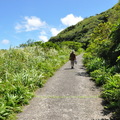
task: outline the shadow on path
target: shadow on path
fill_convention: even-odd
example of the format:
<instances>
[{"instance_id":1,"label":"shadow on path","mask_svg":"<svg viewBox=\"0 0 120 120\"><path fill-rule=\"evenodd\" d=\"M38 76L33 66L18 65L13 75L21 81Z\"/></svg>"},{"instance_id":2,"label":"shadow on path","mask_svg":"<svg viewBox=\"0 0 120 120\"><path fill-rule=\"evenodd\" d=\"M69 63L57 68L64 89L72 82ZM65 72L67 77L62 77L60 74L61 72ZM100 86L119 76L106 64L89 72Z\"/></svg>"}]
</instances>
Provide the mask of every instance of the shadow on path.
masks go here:
<instances>
[{"instance_id":1,"label":"shadow on path","mask_svg":"<svg viewBox=\"0 0 120 120\"><path fill-rule=\"evenodd\" d=\"M89 77L89 73L88 75L86 72L78 72L76 75L85 77Z\"/></svg>"},{"instance_id":2,"label":"shadow on path","mask_svg":"<svg viewBox=\"0 0 120 120\"><path fill-rule=\"evenodd\" d=\"M63 70L73 70L70 68L66 68Z\"/></svg>"}]
</instances>

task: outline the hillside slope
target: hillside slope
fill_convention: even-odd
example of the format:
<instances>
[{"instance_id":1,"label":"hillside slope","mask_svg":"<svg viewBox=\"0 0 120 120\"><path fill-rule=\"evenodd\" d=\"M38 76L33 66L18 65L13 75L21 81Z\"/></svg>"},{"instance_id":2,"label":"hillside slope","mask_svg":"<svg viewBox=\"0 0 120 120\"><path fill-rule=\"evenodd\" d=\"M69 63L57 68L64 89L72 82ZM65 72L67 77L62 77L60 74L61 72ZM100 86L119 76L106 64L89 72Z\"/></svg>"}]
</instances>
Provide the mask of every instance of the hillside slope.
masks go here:
<instances>
[{"instance_id":1,"label":"hillside slope","mask_svg":"<svg viewBox=\"0 0 120 120\"><path fill-rule=\"evenodd\" d=\"M61 32L56 36L55 37L51 37L49 41L55 42L68 41L76 41L80 42L85 43L84 46L85 48L86 46L89 42L91 33L92 33L96 26L97 28L98 24L103 23L110 22L114 24L118 19L119 17L120 19L120 4L116 4L115 6L110 9L106 11L101 13L102 14L97 14L96 16L92 16L88 18L87 18L80 22L75 25L71 26L67 28Z\"/></svg>"},{"instance_id":2,"label":"hillside slope","mask_svg":"<svg viewBox=\"0 0 120 120\"><path fill-rule=\"evenodd\" d=\"M54 42L69 41L77 41L83 43L83 46L86 50L84 56L84 64L86 67L88 72L92 78L96 83L96 85L101 86L102 90L101 96L105 99L106 103L106 104L105 108L110 109L114 111L113 119L116 120L120 120L120 3L119 3L115 5L115 6L108 10L98 15L87 18L81 22L80 22L74 26L71 26L66 29L56 36L51 38L50 41Z\"/></svg>"}]
</instances>

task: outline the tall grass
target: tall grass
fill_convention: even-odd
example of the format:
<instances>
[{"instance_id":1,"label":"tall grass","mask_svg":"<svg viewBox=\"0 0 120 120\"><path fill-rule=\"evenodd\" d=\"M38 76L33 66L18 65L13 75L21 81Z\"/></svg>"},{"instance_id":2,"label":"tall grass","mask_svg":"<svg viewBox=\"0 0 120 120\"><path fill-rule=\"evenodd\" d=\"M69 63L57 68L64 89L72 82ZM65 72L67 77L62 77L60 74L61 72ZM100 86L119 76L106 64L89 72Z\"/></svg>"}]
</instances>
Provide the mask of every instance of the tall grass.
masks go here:
<instances>
[{"instance_id":1,"label":"tall grass","mask_svg":"<svg viewBox=\"0 0 120 120\"><path fill-rule=\"evenodd\" d=\"M43 86L47 79L48 78L53 75L56 70L67 61L68 61L70 51L72 51L70 49L64 46L62 49L57 50L53 48L49 48L40 46L36 46L30 47L28 46L24 48L14 49L14 48L7 50L0 50L0 120L10 120L15 118L14 114L21 111L21 106L28 104L30 99L34 96L34 91L38 88Z\"/></svg>"}]
</instances>

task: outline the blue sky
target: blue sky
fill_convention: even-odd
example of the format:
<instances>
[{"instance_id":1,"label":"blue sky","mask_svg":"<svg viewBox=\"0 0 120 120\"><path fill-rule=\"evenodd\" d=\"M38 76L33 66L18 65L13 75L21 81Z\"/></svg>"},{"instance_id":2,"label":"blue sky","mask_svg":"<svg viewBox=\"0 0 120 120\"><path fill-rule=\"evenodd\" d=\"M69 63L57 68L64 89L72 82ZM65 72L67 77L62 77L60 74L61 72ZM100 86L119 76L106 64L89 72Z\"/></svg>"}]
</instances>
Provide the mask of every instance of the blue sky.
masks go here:
<instances>
[{"instance_id":1,"label":"blue sky","mask_svg":"<svg viewBox=\"0 0 120 120\"><path fill-rule=\"evenodd\" d=\"M0 0L0 49L8 49L11 47L19 46L19 44L26 43L27 40L31 39L35 41L42 41L46 42L51 37L56 35L62 30L66 28L71 25L73 25L87 17L96 15L109 9L115 5L118 1L119 0L58 0L60 1L54 0Z\"/></svg>"}]
</instances>

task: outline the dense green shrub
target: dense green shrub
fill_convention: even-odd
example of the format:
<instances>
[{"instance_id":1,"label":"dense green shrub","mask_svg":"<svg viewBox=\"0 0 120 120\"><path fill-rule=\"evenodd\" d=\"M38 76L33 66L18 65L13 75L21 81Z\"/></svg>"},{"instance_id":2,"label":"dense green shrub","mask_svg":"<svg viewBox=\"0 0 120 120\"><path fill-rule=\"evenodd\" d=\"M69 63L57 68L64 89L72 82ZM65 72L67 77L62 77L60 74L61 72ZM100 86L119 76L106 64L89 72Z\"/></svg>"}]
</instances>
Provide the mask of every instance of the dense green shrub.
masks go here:
<instances>
[{"instance_id":1,"label":"dense green shrub","mask_svg":"<svg viewBox=\"0 0 120 120\"><path fill-rule=\"evenodd\" d=\"M82 44L79 42L68 41L64 41L60 43L62 47L63 46L67 46L67 47L76 51L82 50L81 46L82 48Z\"/></svg>"},{"instance_id":2,"label":"dense green shrub","mask_svg":"<svg viewBox=\"0 0 120 120\"><path fill-rule=\"evenodd\" d=\"M85 66L87 67L88 72L91 72L100 68L104 66L105 66L105 61L101 58L96 57L94 58L89 60L89 62L86 62Z\"/></svg>"},{"instance_id":3,"label":"dense green shrub","mask_svg":"<svg viewBox=\"0 0 120 120\"><path fill-rule=\"evenodd\" d=\"M97 69L99 70L95 70L89 74L92 76L93 80L95 80L95 81L97 85L102 85L106 83L106 77L108 77L108 74L102 69Z\"/></svg>"},{"instance_id":4,"label":"dense green shrub","mask_svg":"<svg viewBox=\"0 0 120 120\"><path fill-rule=\"evenodd\" d=\"M109 76L109 80L108 78L107 81L105 85L103 87L103 91L102 95L107 102L109 103L108 107L111 108L115 107L113 108L119 108L120 110L120 74L116 74L113 76Z\"/></svg>"}]
</instances>

